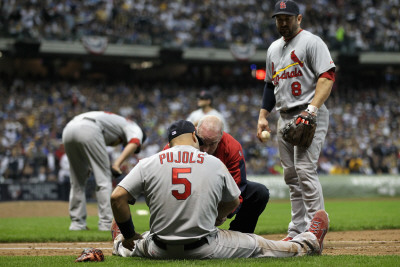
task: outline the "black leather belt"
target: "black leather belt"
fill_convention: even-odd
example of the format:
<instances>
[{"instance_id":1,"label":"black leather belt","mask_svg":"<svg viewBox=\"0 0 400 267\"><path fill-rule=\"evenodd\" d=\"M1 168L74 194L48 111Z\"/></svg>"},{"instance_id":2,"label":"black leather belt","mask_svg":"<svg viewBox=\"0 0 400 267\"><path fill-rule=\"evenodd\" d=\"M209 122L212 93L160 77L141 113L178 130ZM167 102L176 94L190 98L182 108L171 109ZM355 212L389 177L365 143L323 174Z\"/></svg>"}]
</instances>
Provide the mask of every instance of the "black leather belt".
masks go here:
<instances>
[{"instance_id":1,"label":"black leather belt","mask_svg":"<svg viewBox=\"0 0 400 267\"><path fill-rule=\"evenodd\" d=\"M184 250L192 250L198 248L207 243L208 243L207 237L204 237L199 240L188 244L184 244ZM167 248L168 243L166 243L160 239L156 236L154 236L153 239L154 243L160 248L166 250Z\"/></svg>"},{"instance_id":2,"label":"black leather belt","mask_svg":"<svg viewBox=\"0 0 400 267\"><path fill-rule=\"evenodd\" d=\"M292 113L292 112L305 110L308 106L308 104L304 104L304 105L297 106L289 109L284 110L280 110L280 113L286 113L284 114Z\"/></svg>"}]
</instances>

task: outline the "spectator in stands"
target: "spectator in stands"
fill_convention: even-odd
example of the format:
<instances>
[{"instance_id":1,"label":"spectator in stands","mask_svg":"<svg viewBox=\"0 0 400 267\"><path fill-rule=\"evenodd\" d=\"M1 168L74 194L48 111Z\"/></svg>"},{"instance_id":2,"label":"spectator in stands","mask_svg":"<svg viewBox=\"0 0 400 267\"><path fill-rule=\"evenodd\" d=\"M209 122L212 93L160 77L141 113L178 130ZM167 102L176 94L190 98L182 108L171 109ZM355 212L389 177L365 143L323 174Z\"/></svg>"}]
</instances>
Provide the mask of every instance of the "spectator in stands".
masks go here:
<instances>
[{"instance_id":1,"label":"spectator in stands","mask_svg":"<svg viewBox=\"0 0 400 267\"><path fill-rule=\"evenodd\" d=\"M66 123L77 114L102 107L112 112L118 113L122 107L142 125L149 134L147 148L138 155L138 159L150 155L164 146L165 130L172 121L188 116L197 102L196 93L202 90L200 86L184 86L171 83L160 83L128 85L122 82L114 83L105 83L101 86L90 81L78 82L59 81L50 83L44 79L40 81L18 78L10 81L10 85L5 85L4 80L0 80L0 91L6 93L0 99L0 157L1 161L0 168L3 181L10 182L15 178L35 181L39 177L33 172L41 167L35 165L42 162L51 173L48 163L49 153L55 155L55 173L60 169L59 161L62 149L54 150L50 146L61 143L62 130ZM326 158L329 162L320 162L320 169L332 173L345 173L347 168L345 160L354 154L360 156L362 160L361 172L366 174L385 173L399 173L400 158L399 153L400 111L399 106L400 92L396 84L384 85L373 89L368 81L359 81L355 88L344 88L334 90L326 105L331 109L330 120L330 130L322 150L322 158ZM259 103L258 92L260 87L230 86L227 88L221 87L218 97L213 96L213 105L224 108L229 114L230 133L242 146L246 160L248 175L279 173L279 161L274 136L276 129L272 129L272 138L268 147L258 145L251 133L254 126L250 123L258 111L253 108ZM28 153L30 146L34 146L42 155L40 160L34 160ZM11 139L7 137L9 125L14 125L15 133ZM133 107L134 113L126 109L126 103ZM46 181L50 180L50 173L46 172ZM394 80L399 79L393 71ZM265 158L269 159L266 165L265 162Z\"/></svg>"},{"instance_id":2,"label":"spectator in stands","mask_svg":"<svg viewBox=\"0 0 400 267\"><path fill-rule=\"evenodd\" d=\"M86 36L107 36L109 43L119 43L153 45L159 45L171 47L205 47L228 48L232 44L253 44L264 49L274 40L278 38L273 25L265 23L272 13L271 7L261 0L243 1L194 1L190 2L174 0L161 3L155 0L142 2L122 1L26 1L22 3L18 1L3 0L0 9L0 31L13 38L77 41ZM398 1L389 0L375 1L307 1L299 6L303 14L310 14L303 19L303 27L324 39L330 49L350 53L358 51L400 51L400 17L398 13ZM358 27L362 22L366 27Z\"/></svg>"}]
</instances>

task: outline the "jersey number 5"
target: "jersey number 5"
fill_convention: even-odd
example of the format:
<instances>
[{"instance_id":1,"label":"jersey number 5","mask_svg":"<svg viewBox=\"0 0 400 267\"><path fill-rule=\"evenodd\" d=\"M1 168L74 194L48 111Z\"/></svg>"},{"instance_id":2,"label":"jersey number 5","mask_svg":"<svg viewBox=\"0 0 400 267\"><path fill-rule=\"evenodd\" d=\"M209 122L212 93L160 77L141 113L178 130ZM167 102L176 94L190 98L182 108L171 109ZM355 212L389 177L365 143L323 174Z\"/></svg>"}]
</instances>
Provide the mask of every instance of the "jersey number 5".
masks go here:
<instances>
[{"instance_id":1,"label":"jersey number 5","mask_svg":"<svg viewBox=\"0 0 400 267\"><path fill-rule=\"evenodd\" d=\"M184 185L184 189L185 189L183 193L181 193L177 190L172 190L172 194L176 199L180 200L184 200L188 198L191 194L191 183L188 179L183 177L179 177L179 174L184 173L191 173L191 168L172 168L172 184L180 184Z\"/></svg>"}]
</instances>

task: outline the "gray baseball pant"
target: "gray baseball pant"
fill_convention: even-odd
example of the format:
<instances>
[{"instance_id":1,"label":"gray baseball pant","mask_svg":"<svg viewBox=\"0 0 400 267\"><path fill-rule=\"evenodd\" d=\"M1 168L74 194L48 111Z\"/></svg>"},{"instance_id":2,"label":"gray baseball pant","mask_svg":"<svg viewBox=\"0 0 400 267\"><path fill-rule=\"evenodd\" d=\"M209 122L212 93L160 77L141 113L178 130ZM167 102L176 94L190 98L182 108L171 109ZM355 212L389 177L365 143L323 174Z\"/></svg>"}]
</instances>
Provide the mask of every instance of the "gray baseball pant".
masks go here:
<instances>
[{"instance_id":1,"label":"gray baseball pant","mask_svg":"<svg viewBox=\"0 0 400 267\"><path fill-rule=\"evenodd\" d=\"M288 228L288 236L293 237L309 228L312 219L317 210L324 209L324 201L322 188L319 179L317 171L319 156L327 133L329 121L329 111L324 105L318 110L317 121L317 126L314 138L312 144L307 149L291 145L282 139L280 131L287 123L301 112L298 110L291 113L282 113L278 121L278 146L282 165L284 173L284 177L285 183L289 186L291 206L291 221Z\"/></svg>"}]
</instances>

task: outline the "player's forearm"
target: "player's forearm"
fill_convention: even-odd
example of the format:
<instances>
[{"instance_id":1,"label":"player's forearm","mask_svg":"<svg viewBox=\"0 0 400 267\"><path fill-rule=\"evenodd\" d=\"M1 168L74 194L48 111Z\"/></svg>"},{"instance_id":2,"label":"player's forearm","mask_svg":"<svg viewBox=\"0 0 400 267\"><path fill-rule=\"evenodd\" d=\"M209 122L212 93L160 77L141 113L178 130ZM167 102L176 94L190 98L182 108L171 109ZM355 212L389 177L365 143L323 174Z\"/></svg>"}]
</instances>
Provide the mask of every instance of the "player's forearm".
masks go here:
<instances>
[{"instance_id":1,"label":"player's forearm","mask_svg":"<svg viewBox=\"0 0 400 267\"><path fill-rule=\"evenodd\" d=\"M332 87L334 82L332 80L325 78L319 78L317 82L315 93L315 95L310 105L312 105L318 108L320 108L325 102L328 98L331 92Z\"/></svg>"},{"instance_id":2,"label":"player's forearm","mask_svg":"<svg viewBox=\"0 0 400 267\"><path fill-rule=\"evenodd\" d=\"M259 114L259 120L262 119L266 119L270 113L270 112L265 109L261 108Z\"/></svg>"},{"instance_id":3,"label":"player's forearm","mask_svg":"<svg viewBox=\"0 0 400 267\"><path fill-rule=\"evenodd\" d=\"M128 143L130 144L127 144L121 154L115 161L112 165L119 168L124 161L132 154L136 151L137 147L137 144L133 143Z\"/></svg>"},{"instance_id":4,"label":"player's forearm","mask_svg":"<svg viewBox=\"0 0 400 267\"><path fill-rule=\"evenodd\" d=\"M220 202L218 206L218 218L222 218L226 217L234 210L238 207L240 203L239 198L238 198L233 201L229 202Z\"/></svg>"},{"instance_id":5,"label":"player's forearm","mask_svg":"<svg viewBox=\"0 0 400 267\"><path fill-rule=\"evenodd\" d=\"M132 221L131 214L128 202L132 197L128 191L122 187L117 186L114 190L111 196L111 205L114 217L115 220L125 240L123 242L123 246L131 251L134 247L134 242L132 241L142 238L140 234L136 233L134 225Z\"/></svg>"},{"instance_id":6,"label":"player's forearm","mask_svg":"<svg viewBox=\"0 0 400 267\"><path fill-rule=\"evenodd\" d=\"M128 202L131 197L129 193L123 188L119 186L117 186L113 192L111 196L111 205L114 217L117 223L118 222L124 222L130 219L131 215L129 206Z\"/></svg>"}]
</instances>

